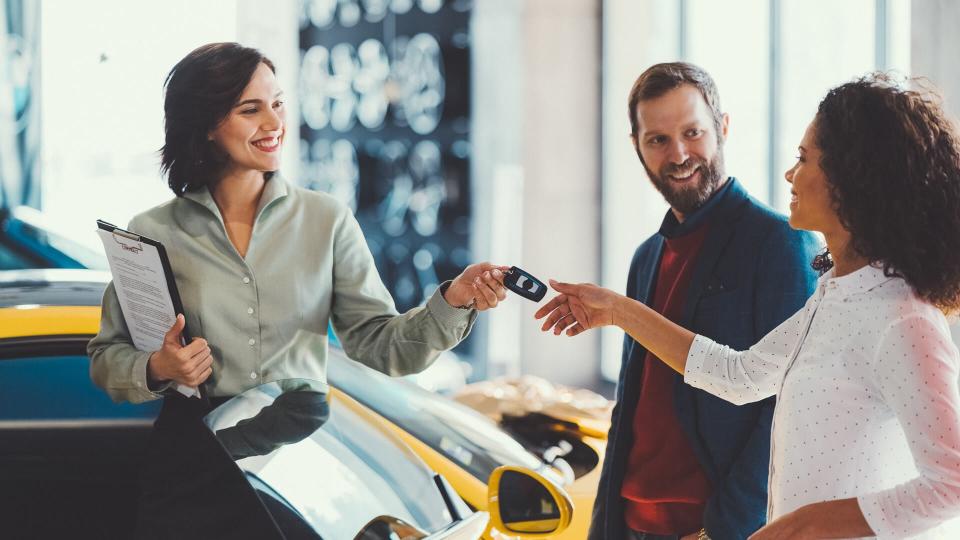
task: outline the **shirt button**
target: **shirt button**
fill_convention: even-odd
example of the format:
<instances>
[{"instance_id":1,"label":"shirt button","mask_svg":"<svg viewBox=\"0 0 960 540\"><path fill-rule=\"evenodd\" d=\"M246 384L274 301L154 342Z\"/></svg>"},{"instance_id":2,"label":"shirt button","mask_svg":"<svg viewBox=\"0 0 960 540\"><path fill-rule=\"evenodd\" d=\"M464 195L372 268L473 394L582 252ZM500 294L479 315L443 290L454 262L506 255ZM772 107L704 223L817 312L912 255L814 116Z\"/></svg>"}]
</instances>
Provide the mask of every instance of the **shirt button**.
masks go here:
<instances>
[{"instance_id":1,"label":"shirt button","mask_svg":"<svg viewBox=\"0 0 960 540\"><path fill-rule=\"evenodd\" d=\"M252 307L248 307L247 312L248 314L252 315L254 313L254 309Z\"/></svg>"},{"instance_id":2,"label":"shirt button","mask_svg":"<svg viewBox=\"0 0 960 540\"><path fill-rule=\"evenodd\" d=\"M243 283L246 284L250 283L250 278L246 276L245 275L242 279Z\"/></svg>"},{"instance_id":3,"label":"shirt button","mask_svg":"<svg viewBox=\"0 0 960 540\"><path fill-rule=\"evenodd\" d=\"M252 338L248 340L248 343L250 346L254 346L256 344L256 340Z\"/></svg>"},{"instance_id":4,"label":"shirt button","mask_svg":"<svg viewBox=\"0 0 960 540\"><path fill-rule=\"evenodd\" d=\"M252 379L256 379L257 377L257 376L256 372L251 372L250 374L250 378Z\"/></svg>"}]
</instances>

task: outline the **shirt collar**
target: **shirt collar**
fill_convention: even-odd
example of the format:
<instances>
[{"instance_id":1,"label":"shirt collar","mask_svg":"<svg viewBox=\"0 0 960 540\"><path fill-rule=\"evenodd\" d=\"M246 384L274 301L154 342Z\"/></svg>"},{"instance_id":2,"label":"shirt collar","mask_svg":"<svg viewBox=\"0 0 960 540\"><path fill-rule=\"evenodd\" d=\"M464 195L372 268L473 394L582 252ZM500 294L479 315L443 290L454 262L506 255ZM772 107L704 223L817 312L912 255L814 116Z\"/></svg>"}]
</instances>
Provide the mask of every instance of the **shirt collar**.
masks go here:
<instances>
[{"instance_id":1,"label":"shirt collar","mask_svg":"<svg viewBox=\"0 0 960 540\"><path fill-rule=\"evenodd\" d=\"M267 181L259 201L256 215L258 218L262 211L274 202L288 195L288 187L285 181L279 174L275 173L270 180Z\"/></svg>"},{"instance_id":2,"label":"shirt collar","mask_svg":"<svg viewBox=\"0 0 960 540\"><path fill-rule=\"evenodd\" d=\"M263 192L261 195L256 213L257 219L265 208L275 201L288 195L288 188L285 181L279 174L275 174L272 178L266 181ZM208 188L205 187L198 190L184 193L183 197L199 204L205 207L215 215L222 218L220 211L215 202Z\"/></svg>"},{"instance_id":3,"label":"shirt collar","mask_svg":"<svg viewBox=\"0 0 960 540\"><path fill-rule=\"evenodd\" d=\"M868 264L863 267L849 274L839 277L835 277L835 267L830 270L820 278L821 283L828 289L836 288L843 297L867 292L888 281L895 278L886 275L882 266L875 266L872 264Z\"/></svg>"},{"instance_id":4,"label":"shirt collar","mask_svg":"<svg viewBox=\"0 0 960 540\"><path fill-rule=\"evenodd\" d=\"M738 202L746 198L746 193L735 177L729 177L723 186L715 192L705 204L686 217L682 223L678 220L672 210L668 210L660 228L659 233L668 239L685 235L697 229L703 224L714 217L727 214L728 209L736 206Z\"/></svg>"}]
</instances>

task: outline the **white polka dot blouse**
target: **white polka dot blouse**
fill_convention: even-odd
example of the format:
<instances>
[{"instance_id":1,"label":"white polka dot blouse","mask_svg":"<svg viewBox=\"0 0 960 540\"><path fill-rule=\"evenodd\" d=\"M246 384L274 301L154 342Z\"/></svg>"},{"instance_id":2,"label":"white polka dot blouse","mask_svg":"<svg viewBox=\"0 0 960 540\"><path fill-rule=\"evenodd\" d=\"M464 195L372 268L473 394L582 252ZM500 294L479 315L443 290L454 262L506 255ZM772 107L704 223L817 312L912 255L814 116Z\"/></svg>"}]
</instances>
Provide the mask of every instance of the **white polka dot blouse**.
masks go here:
<instances>
[{"instance_id":1,"label":"white polka dot blouse","mask_svg":"<svg viewBox=\"0 0 960 540\"><path fill-rule=\"evenodd\" d=\"M856 497L869 525L880 538L958 538L960 507L960 395L958 391L960 356L950 337L947 321L939 310L919 298L901 278L886 277L881 269L869 266L837 279L832 271L821 278L815 293L802 309L746 351L738 352L697 335L687 357L685 381L734 403L747 403L777 395L777 404L772 427L767 519L774 519L809 503Z\"/></svg>"}]
</instances>

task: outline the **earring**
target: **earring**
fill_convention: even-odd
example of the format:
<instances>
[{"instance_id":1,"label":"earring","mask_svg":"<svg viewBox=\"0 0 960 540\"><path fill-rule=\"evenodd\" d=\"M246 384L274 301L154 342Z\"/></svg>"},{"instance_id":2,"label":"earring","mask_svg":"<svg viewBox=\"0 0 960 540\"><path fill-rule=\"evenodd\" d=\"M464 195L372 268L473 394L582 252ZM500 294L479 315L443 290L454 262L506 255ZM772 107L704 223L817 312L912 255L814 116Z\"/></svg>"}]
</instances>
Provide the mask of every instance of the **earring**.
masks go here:
<instances>
[{"instance_id":1,"label":"earring","mask_svg":"<svg viewBox=\"0 0 960 540\"><path fill-rule=\"evenodd\" d=\"M822 275L832 268L834 264L829 249L825 249L822 253L816 255L811 263L811 267Z\"/></svg>"}]
</instances>

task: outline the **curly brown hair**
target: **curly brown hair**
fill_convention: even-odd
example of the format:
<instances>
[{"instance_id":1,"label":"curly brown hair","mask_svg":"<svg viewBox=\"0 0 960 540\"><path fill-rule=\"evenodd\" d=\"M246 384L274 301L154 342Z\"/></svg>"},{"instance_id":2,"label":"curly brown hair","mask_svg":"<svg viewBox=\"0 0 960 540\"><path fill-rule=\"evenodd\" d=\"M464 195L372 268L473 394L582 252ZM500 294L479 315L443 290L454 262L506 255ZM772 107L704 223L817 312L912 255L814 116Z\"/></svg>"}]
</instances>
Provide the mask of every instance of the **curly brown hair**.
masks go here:
<instances>
[{"instance_id":1,"label":"curly brown hair","mask_svg":"<svg viewBox=\"0 0 960 540\"><path fill-rule=\"evenodd\" d=\"M815 140L822 153L819 164L828 180L834 205L841 223L851 234L852 249L872 263L883 267L886 275L902 277L921 298L949 313L960 311L960 144L955 127L944 113L937 93L912 79L914 90L901 86L892 77L877 73L831 89L820 104L815 119Z\"/></svg>"}]
</instances>

